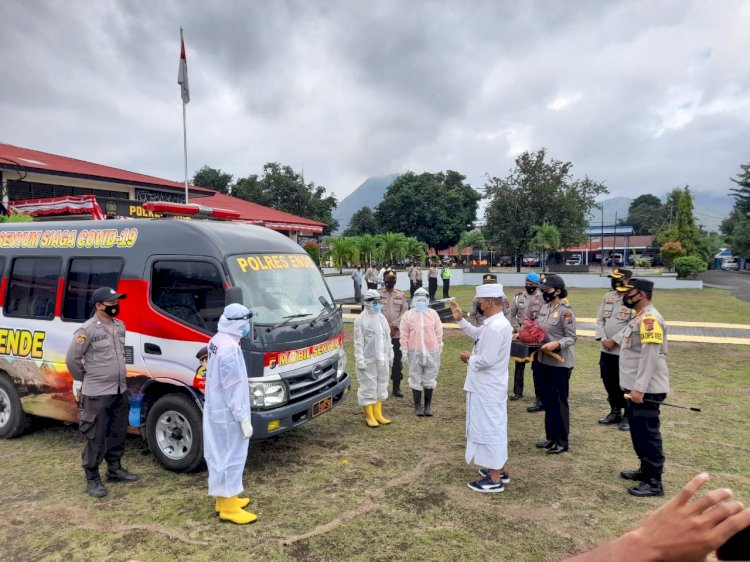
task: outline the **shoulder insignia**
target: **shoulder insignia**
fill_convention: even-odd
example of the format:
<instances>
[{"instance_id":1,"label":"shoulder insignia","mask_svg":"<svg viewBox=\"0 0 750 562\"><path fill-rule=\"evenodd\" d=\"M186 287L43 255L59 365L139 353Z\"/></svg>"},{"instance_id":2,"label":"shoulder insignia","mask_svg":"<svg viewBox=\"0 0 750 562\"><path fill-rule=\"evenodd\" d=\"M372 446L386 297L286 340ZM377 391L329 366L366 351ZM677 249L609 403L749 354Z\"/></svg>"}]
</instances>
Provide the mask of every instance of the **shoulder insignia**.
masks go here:
<instances>
[{"instance_id":1,"label":"shoulder insignia","mask_svg":"<svg viewBox=\"0 0 750 562\"><path fill-rule=\"evenodd\" d=\"M569 307L570 305L569 300L567 298L563 298L561 301L564 305Z\"/></svg>"},{"instance_id":2,"label":"shoulder insignia","mask_svg":"<svg viewBox=\"0 0 750 562\"><path fill-rule=\"evenodd\" d=\"M79 345L84 343L87 338L87 336L83 333L79 333L76 338L76 341Z\"/></svg>"},{"instance_id":3,"label":"shoulder insignia","mask_svg":"<svg viewBox=\"0 0 750 562\"><path fill-rule=\"evenodd\" d=\"M565 322L569 324L572 323L573 317L572 312L568 311L567 310L564 314L564 316Z\"/></svg>"},{"instance_id":4,"label":"shoulder insignia","mask_svg":"<svg viewBox=\"0 0 750 562\"><path fill-rule=\"evenodd\" d=\"M663 344L663 329L655 315L646 315L641 319L640 332L641 342L644 344Z\"/></svg>"},{"instance_id":5,"label":"shoulder insignia","mask_svg":"<svg viewBox=\"0 0 750 562\"><path fill-rule=\"evenodd\" d=\"M615 298L614 296L608 293L605 300L606 300L607 303L614 303L616 299Z\"/></svg>"}]
</instances>

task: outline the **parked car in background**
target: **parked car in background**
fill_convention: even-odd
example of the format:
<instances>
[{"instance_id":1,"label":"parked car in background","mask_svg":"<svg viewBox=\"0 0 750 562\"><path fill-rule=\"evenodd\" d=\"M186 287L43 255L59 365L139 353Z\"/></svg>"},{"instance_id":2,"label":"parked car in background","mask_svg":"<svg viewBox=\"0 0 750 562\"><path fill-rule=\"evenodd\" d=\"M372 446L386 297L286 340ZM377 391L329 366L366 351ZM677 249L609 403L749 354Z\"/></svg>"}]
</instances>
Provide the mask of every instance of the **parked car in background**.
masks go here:
<instances>
[{"instance_id":1,"label":"parked car in background","mask_svg":"<svg viewBox=\"0 0 750 562\"><path fill-rule=\"evenodd\" d=\"M726 271L736 271L739 269L738 264L735 258L726 258L722 260L720 268Z\"/></svg>"},{"instance_id":2,"label":"parked car in background","mask_svg":"<svg viewBox=\"0 0 750 562\"><path fill-rule=\"evenodd\" d=\"M579 254L574 254L566 260L565 265L573 266L577 266L582 265L582 256Z\"/></svg>"},{"instance_id":3,"label":"parked car in background","mask_svg":"<svg viewBox=\"0 0 750 562\"><path fill-rule=\"evenodd\" d=\"M525 256L522 261L522 265L528 267L534 267L539 265L539 260L537 257L533 256Z\"/></svg>"},{"instance_id":4,"label":"parked car in background","mask_svg":"<svg viewBox=\"0 0 750 562\"><path fill-rule=\"evenodd\" d=\"M610 267L621 266L623 265L623 253L613 253L609 255L606 261L606 265Z\"/></svg>"}]
</instances>

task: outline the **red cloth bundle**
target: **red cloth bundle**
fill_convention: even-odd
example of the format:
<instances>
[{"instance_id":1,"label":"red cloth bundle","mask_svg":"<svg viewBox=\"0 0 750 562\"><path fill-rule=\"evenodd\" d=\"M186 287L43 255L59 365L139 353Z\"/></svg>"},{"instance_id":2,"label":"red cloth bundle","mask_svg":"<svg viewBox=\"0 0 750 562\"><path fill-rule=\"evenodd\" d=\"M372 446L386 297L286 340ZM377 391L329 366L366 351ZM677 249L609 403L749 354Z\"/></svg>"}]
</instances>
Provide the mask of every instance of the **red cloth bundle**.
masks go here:
<instances>
[{"instance_id":1,"label":"red cloth bundle","mask_svg":"<svg viewBox=\"0 0 750 562\"><path fill-rule=\"evenodd\" d=\"M546 334L546 329L541 326L532 320L528 319L521 324L521 328L518 333L518 340L529 345L540 345L542 342Z\"/></svg>"}]
</instances>

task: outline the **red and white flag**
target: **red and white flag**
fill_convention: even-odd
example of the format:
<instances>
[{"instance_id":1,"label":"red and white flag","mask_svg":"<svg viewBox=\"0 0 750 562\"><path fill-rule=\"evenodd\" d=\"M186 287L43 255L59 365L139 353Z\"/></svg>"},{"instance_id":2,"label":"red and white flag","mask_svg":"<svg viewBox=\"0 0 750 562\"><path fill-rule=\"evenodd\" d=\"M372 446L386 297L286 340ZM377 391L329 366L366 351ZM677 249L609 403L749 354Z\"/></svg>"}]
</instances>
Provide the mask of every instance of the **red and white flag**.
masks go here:
<instances>
[{"instance_id":1,"label":"red and white flag","mask_svg":"<svg viewBox=\"0 0 750 562\"><path fill-rule=\"evenodd\" d=\"M180 61L179 65L178 78L177 82L181 85L181 95L183 103L185 104L189 103L190 99L186 55L182 28L180 29L181 45Z\"/></svg>"}]
</instances>

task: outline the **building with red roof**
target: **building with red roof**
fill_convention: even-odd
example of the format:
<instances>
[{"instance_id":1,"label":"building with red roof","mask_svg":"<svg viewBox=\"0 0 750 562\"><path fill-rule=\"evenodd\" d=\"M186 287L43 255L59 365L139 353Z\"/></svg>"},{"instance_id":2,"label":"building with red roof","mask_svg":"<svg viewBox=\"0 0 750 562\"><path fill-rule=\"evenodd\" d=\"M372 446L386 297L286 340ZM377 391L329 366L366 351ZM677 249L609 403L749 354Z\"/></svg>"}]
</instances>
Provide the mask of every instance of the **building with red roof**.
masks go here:
<instances>
[{"instance_id":1,"label":"building with red roof","mask_svg":"<svg viewBox=\"0 0 750 562\"><path fill-rule=\"evenodd\" d=\"M157 215L143 209L142 204L149 201L163 201L173 203L185 203L185 187L182 183L77 159L0 143L0 177L3 204L7 209L8 203L53 198L93 195L103 211L109 216L138 217L151 217ZM232 210L240 213L240 220L262 225L282 232L295 239L300 235L312 235L321 233L326 224L221 194L213 190L190 185L188 191L190 202Z\"/></svg>"}]
</instances>

